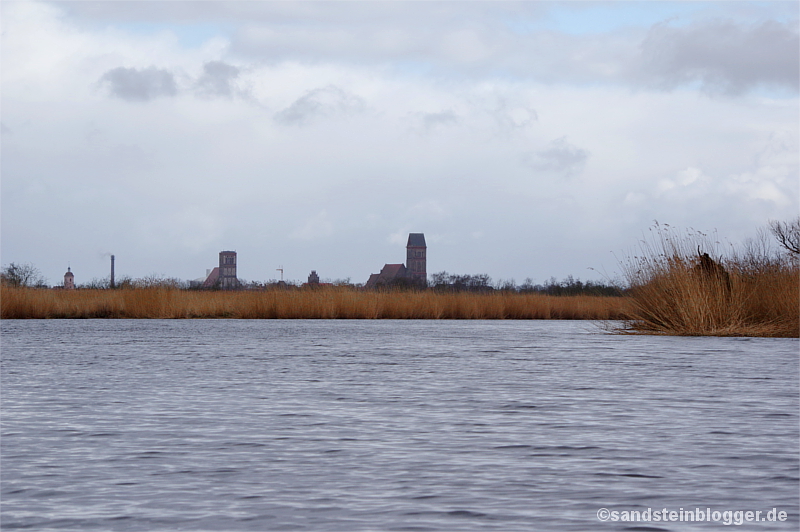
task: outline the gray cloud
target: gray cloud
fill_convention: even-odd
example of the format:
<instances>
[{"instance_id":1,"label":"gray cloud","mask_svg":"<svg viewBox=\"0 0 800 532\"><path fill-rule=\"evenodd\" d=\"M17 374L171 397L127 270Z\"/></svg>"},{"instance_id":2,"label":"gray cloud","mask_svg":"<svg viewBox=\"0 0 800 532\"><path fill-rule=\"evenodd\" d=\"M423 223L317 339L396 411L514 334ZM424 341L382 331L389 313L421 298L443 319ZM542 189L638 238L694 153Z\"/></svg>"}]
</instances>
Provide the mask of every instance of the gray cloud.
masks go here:
<instances>
[{"instance_id":1,"label":"gray cloud","mask_svg":"<svg viewBox=\"0 0 800 532\"><path fill-rule=\"evenodd\" d=\"M423 127L426 131L430 131L438 127L456 125L459 121L459 119L455 112L451 110L445 110L445 111L429 113L422 113L420 116L420 121Z\"/></svg>"},{"instance_id":2,"label":"gray cloud","mask_svg":"<svg viewBox=\"0 0 800 532\"><path fill-rule=\"evenodd\" d=\"M198 79L196 83L196 88L199 93L206 96L231 96L234 90L233 83L240 74L240 69L234 66L221 61L210 61L203 65L204 72Z\"/></svg>"},{"instance_id":3,"label":"gray cloud","mask_svg":"<svg viewBox=\"0 0 800 532\"><path fill-rule=\"evenodd\" d=\"M491 112L494 118L502 131L509 132L526 128L530 126L539 119L536 110L525 105L515 105L509 102L504 98L499 98L495 107Z\"/></svg>"},{"instance_id":4,"label":"gray cloud","mask_svg":"<svg viewBox=\"0 0 800 532\"><path fill-rule=\"evenodd\" d=\"M176 96L177 88L173 74L169 71L152 66L145 69L140 69L119 67L109 70L99 79L98 83L107 87L112 95L128 101L147 101L162 96Z\"/></svg>"},{"instance_id":5,"label":"gray cloud","mask_svg":"<svg viewBox=\"0 0 800 532\"><path fill-rule=\"evenodd\" d=\"M553 173L568 177L579 173L584 167L590 155L589 151L578 147L568 142L564 136L551 142L546 148L526 157L526 162L534 169L540 171Z\"/></svg>"},{"instance_id":6,"label":"gray cloud","mask_svg":"<svg viewBox=\"0 0 800 532\"><path fill-rule=\"evenodd\" d=\"M362 98L349 93L334 85L324 87L311 90L287 107L274 115L274 119L278 122L285 125L305 125L319 118L330 116L344 116L364 111L365 104Z\"/></svg>"},{"instance_id":7,"label":"gray cloud","mask_svg":"<svg viewBox=\"0 0 800 532\"><path fill-rule=\"evenodd\" d=\"M670 89L683 85L699 82L705 91L739 94L759 85L777 86L797 91L800 77L800 41L796 22L792 24L768 21L752 26L737 25L733 21L718 21L682 28L675 28L663 23L652 27L641 45L642 54L639 75L646 84L664 89Z\"/></svg>"},{"instance_id":8,"label":"gray cloud","mask_svg":"<svg viewBox=\"0 0 800 532\"><path fill-rule=\"evenodd\" d=\"M791 8L773 5L733 11L721 3L707 9L690 25L677 27L665 21L650 28L653 18L639 24L621 24L596 32L570 32L543 25L549 11L597 9L593 3L474 2L449 4L421 2L365 3L272 2L74 2L61 5L71 14L98 20L137 20L180 21L183 25L214 23L230 42L229 53L270 63L286 61L389 66L400 72L434 72L441 77L512 77L549 83L618 84L666 91L682 85L700 84L707 92L742 93L762 83L798 90L798 21L780 22L794 16ZM609 13L626 14L627 2L608 3ZM765 20L754 26L751 20Z\"/></svg>"}]
</instances>

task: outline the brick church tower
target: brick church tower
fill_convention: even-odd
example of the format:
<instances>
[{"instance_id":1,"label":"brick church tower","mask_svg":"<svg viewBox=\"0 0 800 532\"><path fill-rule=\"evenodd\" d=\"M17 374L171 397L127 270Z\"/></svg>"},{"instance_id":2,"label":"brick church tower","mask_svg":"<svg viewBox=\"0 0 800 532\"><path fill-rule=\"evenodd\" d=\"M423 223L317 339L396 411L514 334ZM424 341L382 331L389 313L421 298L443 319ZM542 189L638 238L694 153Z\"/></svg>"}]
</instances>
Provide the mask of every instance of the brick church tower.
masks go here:
<instances>
[{"instance_id":1,"label":"brick church tower","mask_svg":"<svg viewBox=\"0 0 800 532\"><path fill-rule=\"evenodd\" d=\"M239 284L237 276L237 253L234 251L223 251L219 253L219 287L222 289L234 289L239 287Z\"/></svg>"},{"instance_id":2,"label":"brick church tower","mask_svg":"<svg viewBox=\"0 0 800 532\"><path fill-rule=\"evenodd\" d=\"M426 258L427 248L424 235L423 233L410 233L408 238L407 249L407 256L406 267L408 276L423 283L427 283L426 266Z\"/></svg>"}]
</instances>

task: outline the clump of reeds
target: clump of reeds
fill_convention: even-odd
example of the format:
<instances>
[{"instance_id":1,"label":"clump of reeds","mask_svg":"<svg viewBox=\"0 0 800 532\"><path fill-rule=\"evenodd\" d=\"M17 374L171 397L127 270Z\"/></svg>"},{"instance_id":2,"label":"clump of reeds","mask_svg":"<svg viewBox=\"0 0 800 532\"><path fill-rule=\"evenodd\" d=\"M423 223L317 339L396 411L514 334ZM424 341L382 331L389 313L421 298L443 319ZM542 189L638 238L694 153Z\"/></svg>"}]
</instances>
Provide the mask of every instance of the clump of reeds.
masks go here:
<instances>
[{"instance_id":1,"label":"clump of reeds","mask_svg":"<svg viewBox=\"0 0 800 532\"><path fill-rule=\"evenodd\" d=\"M583 296L554 296L497 291L485 293L420 291L368 291L342 287L326 287L315 290L300 290L193 291L167 287L132 288L113 290L98 289L62 290L3 287L0 291L0 306L3 319L40 318L231 318L254 319L552 319L613 320L623 316L624 299L619 297Z\"/></svg>"},{"instance_id":2,"label":"clump of reeds","mask_svg":"<svg viewBox=\"0 0 800 532\"><path fill-rule=\"evenodd\" d=\"M681 335L799 337L800 333L800 270L797 259L788 254L760 252L751 247L742 251L731 250L726 258L719 251L720 243L706 234L691 231L681 234L667 226L655 225L652 239L641 242L640 252L622 265L630 286L628 297L630 304L622 332ZM709 267L708 259L719 267Z\"/></svg>"}]
</instances>

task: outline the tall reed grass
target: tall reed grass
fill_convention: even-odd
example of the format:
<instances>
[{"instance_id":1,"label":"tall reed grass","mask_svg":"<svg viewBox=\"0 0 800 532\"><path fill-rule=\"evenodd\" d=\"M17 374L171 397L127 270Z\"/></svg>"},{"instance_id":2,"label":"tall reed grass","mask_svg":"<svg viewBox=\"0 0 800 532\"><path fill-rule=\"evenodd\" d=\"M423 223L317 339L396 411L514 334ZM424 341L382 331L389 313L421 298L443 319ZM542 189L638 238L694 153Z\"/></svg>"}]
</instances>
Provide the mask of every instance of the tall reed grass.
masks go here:
<instances>
[{"instance_id":1,"label":"tall reed grass","mask_svg":"<svg viewBox=\"0 0 800 532\"><path fill-rule=\"evenodd\" d=\"M382 292L357 290L344 287L327 287L316 290L216 291L190 291L160 287L114 290L56 290L4 287L0 288L0 306L2 319L47 318L182 318L305 319L569 319L612 320L623 317L624 299L619 297L573 296L554 296L500 292L486 293L440 293L432 291Z\"/></svg>"},{"instance_id":2,"label":"tall reed grass","mask_svg":"<svg viewBox=\"0 0 800 532\"><path fill-rule=\"evenodd\" d=\"M679 335L800 337L800 265L794 256L750 248L740 252L731 248L726 258L720 251L721 244L707 234L691 231L681 234L667 226L655 225L652 239L642 242L640 252L623 264L623 271L630 285L628 314L619 332ZM708 253L715 262L724 268L725 274L710 273L699 264L702 253Z\"/></svg>"}]
</instances>

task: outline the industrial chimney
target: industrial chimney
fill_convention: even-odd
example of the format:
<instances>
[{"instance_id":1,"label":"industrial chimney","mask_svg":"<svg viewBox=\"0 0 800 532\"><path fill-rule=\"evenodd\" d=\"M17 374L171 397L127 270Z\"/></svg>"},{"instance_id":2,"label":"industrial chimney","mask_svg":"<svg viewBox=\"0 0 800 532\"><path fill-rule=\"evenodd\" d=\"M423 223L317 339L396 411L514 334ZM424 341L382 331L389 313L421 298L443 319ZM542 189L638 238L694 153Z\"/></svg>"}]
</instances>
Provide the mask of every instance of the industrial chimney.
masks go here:
<instances>
[{"instance_id":1,"label":"industrial chimney","mask_svg":"<svg viewBox=\"0 0 800 532\"><path fill-rule=\"evenodd\" d=\"M115 257L113 254L110 256L111 260L111 265L110 284L110 288L115 288Z\"/></svg>"}]
</instances>

